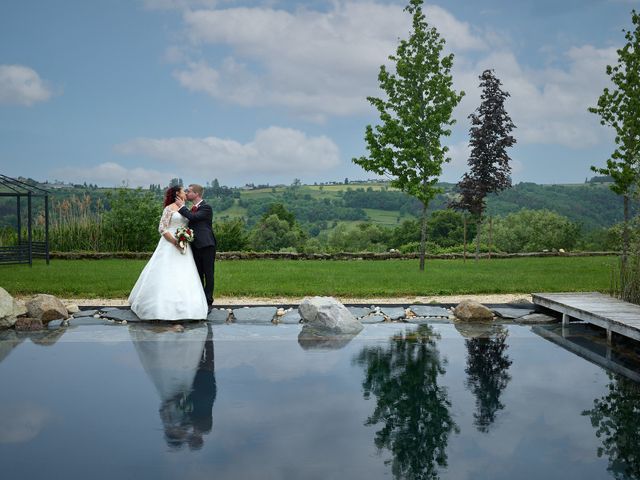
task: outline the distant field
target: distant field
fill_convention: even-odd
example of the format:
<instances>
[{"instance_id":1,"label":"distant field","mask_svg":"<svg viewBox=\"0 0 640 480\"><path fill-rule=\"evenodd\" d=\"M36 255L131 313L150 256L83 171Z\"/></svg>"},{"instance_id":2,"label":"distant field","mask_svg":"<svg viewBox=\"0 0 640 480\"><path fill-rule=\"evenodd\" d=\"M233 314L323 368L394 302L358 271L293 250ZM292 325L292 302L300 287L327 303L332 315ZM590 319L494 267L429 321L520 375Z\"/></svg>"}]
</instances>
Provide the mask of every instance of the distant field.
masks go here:
<instances>
[{"instance_id":1,"label":"distant field","mask_svg":"<svg viewBox=\"0 0 640 480\"><path fill-rule=\"evenodd\" d=\"M404 221L413 219L417 218L412 215L402 215L397 211L390 211L374 209L364 209L371 222L380 225L387 227L395 227Z\"/></svg>"},{"instance_id":2,"label":"distant field","mask_svg":"<svg viewBox=\"0 0 640 480\"><path fill-rule=\"evenodd\" d=\"M298 297L308 295L329 295L359 297L388 296L517 293L573 291L608 291L611 267L618 261L612 257L555 257L472 261L450 260L428 260L425 273L418 271L418 260L349 261L244 260L240 261L219 261L216 265L216 296ZM145 264L142 260L57 260L48 265L38 261L33 267L8 265L0 266L2 278L0 285L12 294L48 293L64 297L97 298L121 298L127 296Z\"/></svg>"},{"instance_id":3,"label":"distant field","mask_svg":"<svg viewBox=\"0 0 640 480\"><path fill-rule=\"evenodd\" d=\"M243 218L247 216L247 209L239 206L237 198L232 207L223 211L219 212L214 215L214 221L222 217L227 217L231 219L236 218Z\"/></svg>"}]
</instances>

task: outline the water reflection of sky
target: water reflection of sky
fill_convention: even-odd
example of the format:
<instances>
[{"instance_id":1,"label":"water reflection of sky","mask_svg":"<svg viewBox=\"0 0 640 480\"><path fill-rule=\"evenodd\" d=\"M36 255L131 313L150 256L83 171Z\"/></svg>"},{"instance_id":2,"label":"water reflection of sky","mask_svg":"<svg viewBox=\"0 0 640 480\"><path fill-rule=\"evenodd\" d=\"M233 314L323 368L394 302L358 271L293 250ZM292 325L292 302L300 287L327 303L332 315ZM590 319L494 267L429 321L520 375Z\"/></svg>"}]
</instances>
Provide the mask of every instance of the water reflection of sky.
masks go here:
<instances>
[{"instance_id":1,"label":"water reflection of sky","mask_svg":"<svg viewBox=\"0 0 640 480\"><path fill-rule=\"evenodd\" d=\"M508 327L484 340L463 337L451 324L436 324L426 327L369 324L357 337L335 345L300 346L298 325L262 326L232 325L195 325L180 333L160 328L109 326L77 327L49 339L0 333L0 460L4 478L87 478L278 478L392 478L428 472L434 478L613 478L611 454L596 455L602 445L588 411L609 394L608 385L616 381L602 369L532 333L527 327ZM624 399L634 407L640 406L633 390ZM619 478L638 478L634 466ZM628 427L635 434L638 422Z\"/></svg>"}]
</instances>

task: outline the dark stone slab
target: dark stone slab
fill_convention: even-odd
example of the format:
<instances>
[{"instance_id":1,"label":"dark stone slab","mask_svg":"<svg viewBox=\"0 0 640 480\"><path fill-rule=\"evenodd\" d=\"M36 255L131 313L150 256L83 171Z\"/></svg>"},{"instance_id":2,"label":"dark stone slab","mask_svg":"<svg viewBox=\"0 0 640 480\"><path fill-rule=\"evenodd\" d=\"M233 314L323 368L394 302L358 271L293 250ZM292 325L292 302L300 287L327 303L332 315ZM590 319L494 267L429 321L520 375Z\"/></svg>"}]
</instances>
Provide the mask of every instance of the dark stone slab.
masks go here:
<instances>
[{"instance_id":1,"label":"dark stone slab","mask_svg":"<svg viewBox=\"0 0 640 480\"><path fill-rule=\"evenodd\" d=\"M75 318L89 317L94 315L99 311L95 309L91 309L89 310L80 310L80 311L73 314L72 316Z\"/></svg>"},{"instance_id":2,"label":"dark stone slab","mask_svg":"<svg viewBox=\"0 0 640 480\"><path fill-rule=\"evenodd\" d=\"M105 325L109 321L104 318L100 317L86 316L88 317L72 318L68 320L68 326L78 326L99 325Z\"/></svg>"},{"instance_id":3,"label":"dark stone slab","mask_svg":"<svg viewBox=\"0 0 640 480\"><path fill-rule=\"evenodd\" d=\"M367 316L359 319L361 323L366 324L371 324L383 322L385 321L385 317L382 314L376 313Z\"/></svg>"},{"instance_id":4,"label":"dark stone slab","mask_svg":"<svg viewBox=\"0 0 640 480\"><path fill-rule=\"evenodd\" d=\"M502 318L509 319L516 319L531 314L535 312L535 308L528 309L528 308L501 307L495 307L490 309L498 316Z\"/></svg>"},{"instance_id":5,"label":"dark stone slab","mask_svg":"<svg viewBox=\"0 0 640 480\"><path fill-rule=\"evenodd\" d=\"M97 311L104 313L112 312L115 311L122 310L121 308L117 307L103 307L105 308L101 308Z\"/></svg>"},{"instance_id":6,"label":"dark stone slab","mask_svg":"<svg viewBox=\"0 0 640 480\"><path fill-rule=\"evenodd\" d=\"M209 313L207 317L207 321L213 323L221 324L226 323L228 318L229 318L230 312L227 311L227 309L219 308L213 308Z\"/></svg>"},{"instance_id":7,"label":"dark stone slab","mask_svg":"<svg viewBox=\"0 0 640 480\"><path fill-rule=\"evenodd\" d=\"M364 307L347 307L347 309L355 318L359 319L373 312L374 311L370 308Z\"/></svg>"},{"instance_id":8,"label":"dark stone slab","mask_svg":"<svg viewBox=\"0 0 640 480\"><path fill-rule=\"evenodd\" d=\"M233 314L237 323L258 323L262 324L267 323L272 323L273 317L275 316L277 309L276 307L247 307L243 308L233 309Z\"/></svg>"},{"instance_id":9,"label":"dark stone slab","mask_svg":"<svg viewBox=\"0 0 640 480\"><path fill-rule=\"evenodd\" d=\"M440 306L424 305L411 305L409 308L419 317L446 317L448 318L451 313L448 309Z\"/></svg>"},{"instance_id":10,"label":"dark stone slab","mask_svg":"<svg viewBox=\"0 0 640 480\"><path fill-rule=\"evenodd\" d=\"M137 317L130 309L114 309L102 314L102 317L117 321L138 322L143 321Z\"/></svg>"},{"instance_id":11,"label":"dark stone slab","mask_svg":"<svg viewBox=\"0 0 640 480\"><path fill-rule=\"evenodd\" d=\"M280 317L278 317L278 323L283 324L298 324L300 323L302 318L301 317L299 311L296 309L294 309L284 314L286 315L284 315Z\"/></svg>"},{"instance_id":12,"label":"dark stone slab","mask_svg":"<svg viewBox=\"0 0 640 480\"><path fill-rule=\"evenodd\" d=\"M406 315L404 307L381 307L380 310L382 314L386 315L389 319L394 320L398 320L404 318Z\"/></svg>"},{"instance_id":13,"label":"dark stone slab","mask_svg":"<svg viewBox=\"0 0 640 480\"><path fill-rule=\"evenodd\" d=\"M552 316L541 313L532 313L515 319L515 322L519 324L528 324L526 325L535 324L544 324L555 323L560 321L560 319Z\"/></svg>"}]
</instances>

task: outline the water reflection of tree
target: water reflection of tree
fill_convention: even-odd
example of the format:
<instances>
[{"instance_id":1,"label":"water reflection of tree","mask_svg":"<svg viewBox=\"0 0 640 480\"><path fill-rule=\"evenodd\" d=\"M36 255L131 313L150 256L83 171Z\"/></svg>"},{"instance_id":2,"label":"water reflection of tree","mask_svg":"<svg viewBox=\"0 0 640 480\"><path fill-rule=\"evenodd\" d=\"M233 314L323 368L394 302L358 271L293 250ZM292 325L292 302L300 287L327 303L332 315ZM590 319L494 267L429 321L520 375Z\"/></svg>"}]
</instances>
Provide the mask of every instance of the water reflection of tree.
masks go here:
<instances>
[{"instance_id":1,"label":"water reflection of tree","mask_svg":"<svg viewBox=\"0 0 640 480\"><path fill-rule=\"evenodd\" d=\"M640 479L640 388L639 384L622 376L610 374L610 382L608 386L608 394L599 399L594 400L594 405L592 409L583 412L582 414L590 417L592 425L596 430L596 436L602 440L602 446L598 450L598 456L607 455L609 459L608 469L616 479Z\"/></svg>"},{"instance_id":2,"label":"water reflection of tree","mask_svg":"<svg viewBox=\"0 0 640 480\"><path fill-rule=\"evenodd\" d=\"M466 385L476 397L476 411L474 415L474 423L478 431L486 433L495 421L497 413L504 408L504 404L499 399L511 378L507 371L512 363L505 353L508 347L506 340L508 333L502 328L498 333L490 337L482 337L469 339L465 341L468 353L466 370L467 378Z\"/></svg>"},{"instance_id":3,"label":"water reflection of tree","mask_svg":"<svg viewBox=\"0 0 640 480\"><path fill-rule=\"evenodd\" d=\"M458 430L449 411L451 404L446 389L438 384L438 375L444 375L446 361L441 359L435 341L438 337L430 326L420 326L417 331L401 333L393 337L387 346L370 346L363 348L354 361L365 368L364 396L367 400L371 394L375 395L377 403L374 412L367 420L366 425L383 424L382 429L376 432L375 445L379 449L387 448L394 457L385 463L391 464L394 477L405 479L417 479L438 478L438 468L447 466L447 446L450 433Z\"/></svg>"}]
</instances>

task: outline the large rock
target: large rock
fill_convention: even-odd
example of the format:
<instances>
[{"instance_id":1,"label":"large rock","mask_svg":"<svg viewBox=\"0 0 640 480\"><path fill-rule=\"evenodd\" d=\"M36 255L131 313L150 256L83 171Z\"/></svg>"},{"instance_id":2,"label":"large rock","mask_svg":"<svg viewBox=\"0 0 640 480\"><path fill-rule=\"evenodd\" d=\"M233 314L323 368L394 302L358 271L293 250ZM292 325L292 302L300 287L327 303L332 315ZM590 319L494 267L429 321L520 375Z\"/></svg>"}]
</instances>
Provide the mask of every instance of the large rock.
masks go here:
<instances>
[{"instance_id":1,"label":"large rock","mask_svg":"<svg viewBox=\"0 0 640 480\"><path fill-rule=\"evenodd\" d=\"M491 321L493 318L493 313L490 309L475 301L469 300L462 300L454 309L453 313L457 319L465 321Z\"/></svg>"},{"instance_id":2,"label":"large rock","mask_svg":"<svg viewBox=\"0 0 640 480\"><path fill-rule=\"evenodd\" d=\"M15 299L4 289L0 286L0 329L10 328L14 326L18 317L27 313L24 302Z\"/></svg>"},{"instance_id":3,"label":"large rock","mask_svg":"<svg viewBox=\"0 0 640 480\"><path fill-rule=\"evenodd\" d=\"M52 320L65 319L69 317L69 315L65 306L59 299L52 295L44 294L38 294L29 299L26 303L29 317L40 320L44 323L46 323Z\"/></svg>"},{"instance_id":4,"label":"large rock","mask_svg":"<svg viewBox=\"0 0 640 480\"><path fill-rule=\"evenodd\" d=\"M15 331L38 331L43 330L43 322L39 319L24 317L17 319L15 326Z\"/></svg>"},{"instance_id":5,"label":"large rock","mask_svg":"<svg viewBox=\"0 0 640 480\"><path fill-rule=\"evenodd\" d=\"M344 305L331 297L307 297L301 303L298 309L303 322L311 327L318 332L327 332L337 334L357 334L363 329L362 325Z\"/></svg>"}]
</instances>

